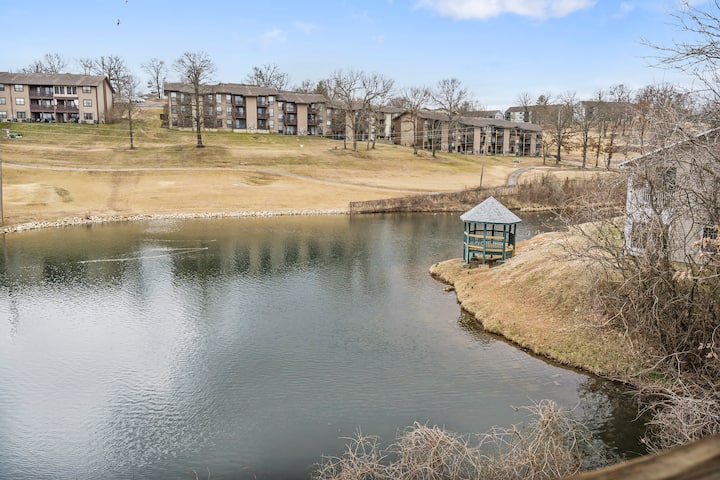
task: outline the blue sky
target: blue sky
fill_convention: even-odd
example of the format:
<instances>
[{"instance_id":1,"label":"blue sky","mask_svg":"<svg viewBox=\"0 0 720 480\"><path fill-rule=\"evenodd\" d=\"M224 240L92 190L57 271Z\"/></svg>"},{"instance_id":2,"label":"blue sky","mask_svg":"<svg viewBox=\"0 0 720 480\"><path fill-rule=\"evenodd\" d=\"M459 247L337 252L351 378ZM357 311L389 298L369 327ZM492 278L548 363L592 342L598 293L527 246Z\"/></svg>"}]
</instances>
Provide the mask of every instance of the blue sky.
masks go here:
<instances>
[{"instance_id":1,"label":"blue sky","mask_svg":"<svg viewBox=\"0 0 720 480\"><path fill-rule=\"evenodd\" d=\"M657 52L643 44L643 38L657 45L669 45L682 37L670 14L680 5L678 0L337 0L306 2L290 0L267 2L236 0L173 1L157 0L75 0L71 2L36 0L29 2L9 2L4 8L6 21L3 31L4 47L0 56L0 70L17 71L48 53L59 53L71 62L71 71L78 72L76 59L118 54L139 78L146 79L139 65L156 56L170 65L186 51L206 51L217 66L215 81L241 83L254 65L275 64L289 74L291 84L298 84L305 79L319 80L342 68L382 73L394 79L397 87L433 86L443 78L458 78L484 107L502 110L517 103L518 94L526 92L535 98L542 93L575 92L579 98L589 98L599 89L622 83L633 89L661 81L686 85L691 82L676 71L652 67ZM168 81L177 79L171 68ZM694 1L697 6L708 2Z\"/></svg>"}]
</instances>

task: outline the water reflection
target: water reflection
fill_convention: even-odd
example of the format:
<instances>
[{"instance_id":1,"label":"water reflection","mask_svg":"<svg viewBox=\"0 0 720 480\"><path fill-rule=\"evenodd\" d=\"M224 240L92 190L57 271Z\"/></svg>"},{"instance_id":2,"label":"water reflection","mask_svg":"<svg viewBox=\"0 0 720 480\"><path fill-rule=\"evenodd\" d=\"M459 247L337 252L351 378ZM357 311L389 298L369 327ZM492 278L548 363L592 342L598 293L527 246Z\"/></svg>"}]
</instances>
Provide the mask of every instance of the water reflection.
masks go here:
<instances>
[{"instance_id":1,"label":"water reflection","mask_svg":"<svg viewBox=\"0 0 720 480\"><path fill-rule=\"evenodd\" d=\"M33 477L92 478L188 478L209 468L214 478L290 478L304 475L321 454L337 454L356 429L391 440L399 430L417 420L468 433L520 422L523 415L512 408L548 397L578 410L601 439L620 455L637 450L638 429L624 425L634 406L618 386L545 363L485 334L459 316L456 299L426 273L434 262L461 255L461 221L453 215L389 215L361 217L286 218L144 223L77 228L12 235L4 242L0 278L0 467L9 478ZM526 233L540 227L537 222L526 222Z\"/></svg>"}]
</instances>

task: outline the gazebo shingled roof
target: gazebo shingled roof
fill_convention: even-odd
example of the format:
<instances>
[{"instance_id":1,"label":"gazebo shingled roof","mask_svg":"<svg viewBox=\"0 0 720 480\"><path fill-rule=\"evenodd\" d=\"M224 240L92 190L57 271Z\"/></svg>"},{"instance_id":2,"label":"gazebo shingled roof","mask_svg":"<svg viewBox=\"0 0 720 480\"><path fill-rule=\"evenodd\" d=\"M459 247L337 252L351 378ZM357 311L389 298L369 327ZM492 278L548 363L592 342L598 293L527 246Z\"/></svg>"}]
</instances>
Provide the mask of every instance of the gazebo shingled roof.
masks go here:
<instances>
[{"instance_id":1,"label":"gazebo shingled roof","mask_svg":"<svg viewBox=\"0 0 720 480\"><path fill-rule=\"evenodd\" d=\"M511 224L520 223L522 220L503 205L492 196L487 199L470 210L461 215L460 219L464 222L495 224Z\"/></svg>"}]
</instances>

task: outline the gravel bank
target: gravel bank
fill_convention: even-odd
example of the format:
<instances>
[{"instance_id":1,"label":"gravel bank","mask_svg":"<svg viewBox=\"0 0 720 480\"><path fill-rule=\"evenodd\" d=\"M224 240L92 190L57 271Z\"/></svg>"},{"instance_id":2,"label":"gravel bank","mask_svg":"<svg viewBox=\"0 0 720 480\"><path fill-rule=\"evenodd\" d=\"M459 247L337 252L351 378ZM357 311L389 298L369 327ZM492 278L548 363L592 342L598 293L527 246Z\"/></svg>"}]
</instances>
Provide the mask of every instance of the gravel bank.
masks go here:
<instances>
[{"instance_id":1,"label":"gravel bank","mask_svg":"<svg viewBox=\"0 0 720 480\"><path fill-rule=\"evenodd\" d=\"M11 225L0 228L0 233L5 234L41 229L101 223L136 221L161 220L219 218L238 218L261 217L288 216L333 215L345 215L349 212L344 209L336 209L332 210L306 210L260 211L222 212L191 213L123 215L103 216L69 217L52 221L37 221Z\"/></svg>"}]
</instances>

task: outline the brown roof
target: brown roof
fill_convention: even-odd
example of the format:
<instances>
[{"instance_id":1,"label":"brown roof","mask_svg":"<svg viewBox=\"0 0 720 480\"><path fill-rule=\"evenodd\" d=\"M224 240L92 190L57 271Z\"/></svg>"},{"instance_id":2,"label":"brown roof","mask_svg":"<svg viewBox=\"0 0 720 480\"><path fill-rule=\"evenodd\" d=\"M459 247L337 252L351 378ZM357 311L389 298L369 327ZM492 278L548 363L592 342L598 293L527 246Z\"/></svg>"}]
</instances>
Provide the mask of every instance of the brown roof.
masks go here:
<instances>
[{"instance_id":1,"label":"brown roof","mask_svg":"<svg viewBox=\"0 0 720 480\"><path fill-rule=\"evenodd\" d=\"M213 85L202 85L202 89L204 93L223 94L231 94L248 96L278 95L278 90L271 87L262 87L251 85L228 83L221 83ZM173 91L187 93L194 93L191 84L176 82L166 82L164 85L164 90L169 92Z\"/></svg>"},{"instance_id":2,"label":"brown roof","mask_svg":"<svg viewBox=\"0 0 720 480\"><path fill-rule=\"evenodd\" d=\"M459 122L466 125L479 127L490 126L531 131L542 131L542 127L539 125L531 123L522 123L509 121L502 119L475 117L460 117Z\"/></svg>"},{"instance_id":3,"label":"brown roof","mask_svg":"<svg viewBox=\"0 0 720 480\"><path fill-rule=\"evenodd\" d=\"M324 95L312 93L304 93L296 92L282 91L277 93L278 100L287 102L291 102L299 104L327 103L328 101Z\"/></svg>"},{"instance_id":4,"label":"brown roof","mask_svg":"<svg viewBox=\"0 0 720 480\"><path fill-rule=\"evenodd\" d=\"M0 83L5 84L39 85L46 86L62 85L65 86L99 86L106 80L105 76L74 74L54 74L32 73L20 73L0 72Z\"/></svg>"},{"instance_id":5,"label":"brown roof","mask_svg":"<svg viewBox=\"0 0 720 480\"><path fill-rule=\"evenodd\" d=\"M253 85L230 83L222 83L214 85L203 85L203 93L222 94L240 95L248 97L275 95L279 101L291 102L300 104L327 103L327 99L322 94L293 92L289 91L280 91L273 87L265 87ZM193 93L191 85L183 83L173 82L166 82L164 88L167 93L173 91L187 93Z\"/></svg>"}]
</instances>

